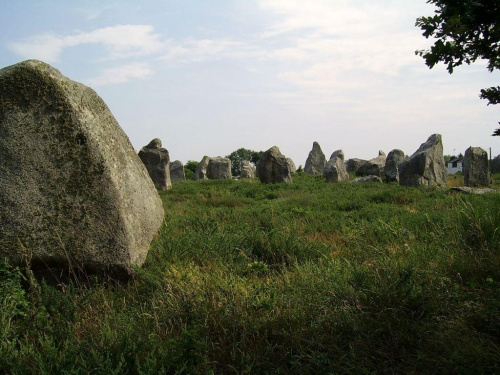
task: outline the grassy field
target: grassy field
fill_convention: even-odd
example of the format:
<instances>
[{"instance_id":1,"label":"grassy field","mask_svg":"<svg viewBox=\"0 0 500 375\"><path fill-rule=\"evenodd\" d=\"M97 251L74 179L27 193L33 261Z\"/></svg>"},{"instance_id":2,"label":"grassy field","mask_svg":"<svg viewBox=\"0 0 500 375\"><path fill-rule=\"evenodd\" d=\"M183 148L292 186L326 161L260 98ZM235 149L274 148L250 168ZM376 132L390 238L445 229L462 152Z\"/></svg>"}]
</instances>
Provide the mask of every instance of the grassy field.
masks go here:
<instances>
[{"instance_id":1,"label":"grassy field","mask_svg":"<svg viewBox=\"0 0 500 375\"><path fill-rule=\"evenodd\" d=\"M404 188L394 184L327 184L320 178L298 175L290 185L262 185L255 181L189 181L176 183L172 190L161 193L165 209L165 222L151 248L146 264L129 283L96 281L48 282L3 264L0 268L0 372L19 374L500 374L500 195L496 193L481 196L461 195L431 188Z\"/></svg>"}]
</instances>

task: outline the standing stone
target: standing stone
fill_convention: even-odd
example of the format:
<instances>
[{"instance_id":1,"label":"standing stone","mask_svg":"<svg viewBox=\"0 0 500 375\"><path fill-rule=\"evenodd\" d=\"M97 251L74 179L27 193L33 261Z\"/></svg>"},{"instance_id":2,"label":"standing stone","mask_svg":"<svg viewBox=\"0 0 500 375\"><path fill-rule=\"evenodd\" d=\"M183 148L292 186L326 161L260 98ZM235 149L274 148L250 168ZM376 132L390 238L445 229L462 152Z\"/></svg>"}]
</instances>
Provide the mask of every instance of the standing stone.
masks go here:
<instances>
[{"instance_id":1,"label":"standing stone","mask_svg":"<svg viewBox=\"0 0 500 375\"><path fill-rule=\"evenodd\" d=\"M286 157L282 154L277 146L274 146L262 154L262 156L257 165L257 175L262 183L279 183L283 182L287 183L291 183L292 181L289 165Z\"/></svg>"},{"instance_id":2,"label":"standing stone","mask_svg":"<svg viewBox=\"0 0 500 375\"><path fill-rule=\"evenodd\" d=\"M170 177L172 182L175 182L182 181L186 180L184 166L182 162L178 160L175 161L171 163L170 164Z\"/></svg>"},{"instance_id":3,"label":"standing stone","mask_svg":"<svg viewBox=\"0 0 500 375\"><path fill-rule=\"evenodd\" d=\"M243 160L241 168L240 178L255 178L255 167L247 160Z\"/></svg>"},{"instance_id":4,"label":"standing stone","mask_svg":"<svg viewBox=\"0 0 500 375\"><path fill-rule=\"evenodd\" d=\"M343 158L344 158L344 154L342 150L338 150L333 153L332 156L325 167L323 171L323 176L326 178L327 182L332 183L349 180L349 175L346 169Z\"/></svg>"},{"instance_id":5,"label":"standing stone","mask_svg":"<svg viewBox=\"0 0 500 375\"><path fill-rule=\"evenodd\" d=\"M367 160L355 158L353 158L346 161L346 169L348 173L353 173L357 174L357 172L366 162L367 164Z\"/></svg>"},{"instance_id":6,"label":"standing stone","mask_svg":"<svg viewBox=\"0 0 500 375\"><path fill-rule=\"evenodd\" d=\"M222 157L213 157L215 158L210 158L208 163L207 170L206 174L208 179L232 179L231 168L231 163L230 159Z\"/></svg>"},{"instance_id":7,"label":"standing stone","mask_svg":"<svg viewBox=\"0 0 500 375\"><path fill-rule=\"evenodd\" d=\"M145 261L150 243L163 221L164 213L161 200L145 167L134 150L129 140L101 98L91 88L70 80L48 64L35 60L28 60L0 70L0 258L17 265L29 263L35 268L60 267L89 272L106 272L117 277L125 277L131 274L134 266L141 266Z\"/></svg>"},{"instance_id":8,"label":"standing stone","mask_svg":"<svg viewBox=\"0 0 500 375\"><path fill-rule=\"evenodd\" d=\"M292 174L296 173L297 169L295 165L295 164L291 158L287 158L287 162L289 167L290 173Z\"/></svg>"},{"instance_id":9,"label":"standing stone","mask_svg":"<svg viewBox=\"0 0 500 375\"><path fill-rule=\"evenodd\" d=\"M138 155L144 164L157 190L163 190L170 189L172 185L170 175L170 164L169 151L162 147L162 141L158 138L154 138L149 144L145 146L139 151Z\"/></svg>"},{"instance_id":10,"label":"standing stone","mask_svg":"<svg viewBox=\"0 0 500 375\"><path fill-rule=\"evenodd\" d=\"M337 150L335 151L331 154L330 159L335 158L333 157L337 157L340 158L344 163L345 158L343 150Z\"/></svg>"},{"instance_id":11,"label":"standing stone","mask_svg":"<svg viewBox=\"0 0 500 375\"><path fill-rule=\"evenodd\" d=\"M447 169L444 161L443 152L442 138L440 134L433 134L419 148L410 158L402 162L399 167L399 184L405 186L446 186L447 173Z\"/></svg>"},{"instance_id":12,"label":"standing stone","mask_svg":"<svg viewBox=\"0 0 500 375\"><path fill-rule=\"evenodd\" d=\"M211 158L208 156L204 156L203 158L198 165L194 175L194 180L199 180L208 179L207 174L207 170L209 162Z\"/></svg>"},{"instance_id":13,"label":"standing stone","mask_svg":"<svg viewBox=\"0 0 500 375\"><path fill-rule=\"evenodd\" d=\"M474 147L470 146L465 152L463 164L464 182L467 187L478 187L489 186L491 181L491 176L489 166L488 155L486 151L479 147Z\"/></svg>"},{"instance_id":14,"label":"standing stone","mask_svg":"<svg viewBox=\"0 0 500 375\"><path fill-rule=\"evenodd\" d=\"M393 149L395 150L390 151L387 157L386 162L384 168L384 174L387 182L399 182L399 165L405 160L405 155L403 151L398 149Z\"/></svg>"},{"instance_id":15,"label":"standing stone","mask_svg":"<svg viewBox=\"0 0 500 375\"><path fill-rule=\"evenodd\" d=\"M359 176L369 176L374 175L379 177L384 174L384 168L386 161L386 156L383 151L379 151L378 157L369 160L364 163L359 167L355 173Z\"/></svg>"},{"instance_id":16,"label":"standing stone","mask_svg":"<svg viewBox=\"0 0 500 375\"><path fill-rule=\"evenodd\" d=\"M318 142L313 142L313 146L311 151L310 151L307 159L305 163L304 172L310 175L321 175L326 164L327 163L326 158Z\"/></svg>"}]
</instances>

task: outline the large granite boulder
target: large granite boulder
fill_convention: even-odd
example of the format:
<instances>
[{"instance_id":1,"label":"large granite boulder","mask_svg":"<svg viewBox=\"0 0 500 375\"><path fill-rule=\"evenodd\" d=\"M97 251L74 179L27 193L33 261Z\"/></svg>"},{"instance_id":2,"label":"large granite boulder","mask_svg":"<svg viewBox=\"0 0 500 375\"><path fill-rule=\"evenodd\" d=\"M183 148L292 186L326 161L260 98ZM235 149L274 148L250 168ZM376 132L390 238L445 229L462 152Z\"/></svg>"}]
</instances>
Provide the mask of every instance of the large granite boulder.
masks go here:
<instances>
[{"instance_id":1,"label":"large granite boulder","mask_svg":"<svg viewBox=\"0 0 500 375\"><path fill-rule=\"evenodd\" d=\"M305 163L304 172L310 175L315 175L322 176L323 170L327 163L325 155L322 150L318 142L313 142L313 146L311 151L310 151Z\"/></svg>"},{"instance_id":2,"label":"large granite boulder","mask_svg":"<svg viewBox=\"0 0 500 375\"><path fill-rule=\"evenodd\" d=\"M399 182L399 166L405 159L405 155L403 151L398 149L393 149L395 150L390 151L387 157L386 162L384 168L384 174L387 182Z\"/></svg>"},{"instance_id":3,"label":"large granite boulder","mask_svg":"<svg viewBox=\"0 0 500 375\"><path fill-rule=\"evenodd\" d=\"M207 177L209 179L232 179L231 168L231 162L229 158L219 157L215 157L213 158L209 158L209 160L206 171Z\"/></svg>"},{"instance_id":4,"label":"large granite boulder","mask_svg":"<svg viewBox=\"0 0 500 375\"><path fill-rule=\"evenodd\" d=\"M297 168L296 168L295 164L291 158L287 158L287 162L289 167L290 173L293 174L297 172Z\"/></svg>"},{"instance_id":5,"label":"large granite boulder","mask_svg":"<svg viewBox=\"0 0 500 375\"><path fill-rule=\"evenodd\" d=\"M338 150L333 153L332 156L325 167L323 171L323 176L325 177L327 182L332 183L343 181L349 181L349 175L346 169L344 162L344 154L342 150Z\"/></svg>"},{"instance_id":6,"label":"large granite boulder","mask_svg":"<svg viewBox=\"0 0 500 375\"><path fill-rule=\"evenodd\" d=\"M489 186L491 182L491 175L489 167L488 155L486 151L479 147L474 147L470 146L465 152L463 164L463 170L465 186L472 187L476 187Z\"/></svg>"},{"instance_id":7,"label":"large granite boulder","mask_svg":"<svg viewBox=\"0 0 500 375\"><path fill-rule=\"evenodd\" d=\"M178 160L174 161L175 162L170 163L170 177L172 182L185 181L186 179L185 173L184 166L182 162Z\"/></svg>"},{"instance_id":8,"label":"large granite boulder","mask_svg":"<svg viewBox=\"0 0 500 375\"><path fill-rule=\"evenodd\" d=\"M262 183L279 183L283 182L288 183L292 182L291 174L287 158L282 154L277 146L274 146L262 154L262 156L257 165L257 175Z\"/></svg>"},{"instance_id":9,"label":"large granite boulder","mask_svg":"<svg viewBox=\"0 0 500 375\"><path fill-rule=\"evenodd\" d=\"M204 156L203 158L198 165L194 175L194 180L199 180L208 179L207 174L207 170L209 162L211 158L208 156Z\"/></svg>"},{"instance_id":10,"label":"large granite boulder","mask_svg":"<svg viewBox=\"0 0 500 375\"><path fill-rule=\"evenodd\" d=\"M330 159L335 158L333 157L337 157L340 158L344 163L345 158L343 150L340 149L335 151L331 154Z\"/></svg>"},{"instance_id":11,"label":"large granite boulder","mask_svg":"<svg viewBox=\"0 0 500 375\"><path fill-rule=\"evenodd\" d=\"M54 267L92 272L104 272L121 278L132 274L134 266L141 266L145 260L150 243L163 221L164 213L161 200L147 171L131 144L104 102L92 89L67 78L51 66L36 60L28 60L0 70L0 257L14 264L28 264L46 269Z\"/></svg>"},{"instance_id":12,"label":"large granite boulder","mask_svg":"<svg viewBox=\"0 0 500 375\"><path fill-rule=\"evenodd\" d=\"M446 181L448 172L444 161L443 152L442 138L440 134L433 134L419 148L410 158L402 162L399 166L399 184L405 186L446 186Z\"/></svg>"},{"instance_id":13,"label":"large granite boulder","mask_svg":"<svg viewBox=\"0 0 500 375\"><path fill-rule=\"evenodd\" d=\"M256 174L256 168L247 160L243 160L242 162L241 169L240 178L255 178Z\"/></svg>"},{"instance_id":14,"label":"large granite boulder","mask_svg":"<svg viewBox=\"0 0 500 375\"><path fill-rule=\"evenodd\" d=\"M366 162L367 164L367 160L355 158L353 158L346 161L346 169L348 173L354 173L356 174L359 168L360 169Z\"/></svg>"},{"instance_id":15,"label":"large granite boulder","mask_svg":"<svg viewBox=\"0 0 500 375\"><path fill-rule=\"evenodd\" d=\"M364 163L362 163L355 173L359 176L370 176L374 175L379 177L384 175L384 168L386 161L386 156L383 151L379 151L379 155L375 158L369 160Z\"/></svg>"},{"instance_id":16,"label":"large granite boulder","mask_svg":"<svg viewBox=\"0 0 500 375\"><path fill-rule=\"evenodd\" d=\"M138 155L144 164L157 190L165 190L172 187L170 173L170 159L168 150L162 147L162 141L158 138L154 138L149 144L145 146L139 151Z\"/></svg>"}]
</instances>

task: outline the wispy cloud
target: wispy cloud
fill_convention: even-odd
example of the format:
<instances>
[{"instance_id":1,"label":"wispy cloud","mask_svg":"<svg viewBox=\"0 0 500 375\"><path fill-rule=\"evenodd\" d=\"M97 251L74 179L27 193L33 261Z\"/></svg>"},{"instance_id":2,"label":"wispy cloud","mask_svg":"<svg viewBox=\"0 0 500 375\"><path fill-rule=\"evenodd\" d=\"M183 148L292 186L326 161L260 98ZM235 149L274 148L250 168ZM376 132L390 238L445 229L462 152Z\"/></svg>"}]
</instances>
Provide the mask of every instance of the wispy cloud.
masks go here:
<instances>
[{"instance_id":1,"label":"wispy cloud","mask_svg":"<svg viewBox=\"0 0 500 375\"><path fill-rule=\"evenodd\" d=\"M248 57L250 55L256 56L264 53L257 48L247 43L240 41L236 41L228 39L194 39L170 40L165 43L165 53L158 59L175 64L195 63L200 62L229 59Z\"/></svg>"},{"instance_id":2,"label":"wispy cloud","mask_svg":"<svg viewBox=\"0 0 500 375\"><path fill-rule=\"evenodd\" d=\"M50 63L58 61L64 48L73 47L85 44L99 44L111 49L108 58L112 59L144 55L159 51L163 48L160 35L153 33L154 29L151 25L119 25L117 26L102 28L89 32L83 32L72 35L64 36L60 36L52 34L45 34L29 37L19 41L11 43L10 47L12 51L25 58L38 58Z\"/></svg>"},{"instance_id":3,"label":"wispy cloud","mask_svg":"<svg viewBox=\"0 0 500 375\"><path fill-rule=\"evenodd\" d=\"M95 78L90 80L89 83L94 86L101 86L105 85L123 83L128 81L132 78L145 78L149 77L154 74L153 69L146 63L132 63L124 65L107 69L102 72L102 74Z\"/></svg>"},{"instance_id":4,"label":"wispy cloud","mask_svg":"<svg viewBox=\"0 0 500 375\"><path fill-rule=\"evenodd\" d=\"M284 69L277 74L278 78L298 88L316 94L327 92L330 96L334 93L349 89L361 89L383 83L384 77L396 77L406 68L421 65L421 61L414 55L414 51L423 43L420 35L408 28L408 18L402 17L403 10L402 5L396 2L391 7L366 1L339 0L334 2L327 0L304 1L298 0L261 0L259 4L262 10L276 16L276 23L264 30L259 36L264 40L273 40L282 47L268 53L267 58L283 63Z\"/></svg>"}]
</instances>

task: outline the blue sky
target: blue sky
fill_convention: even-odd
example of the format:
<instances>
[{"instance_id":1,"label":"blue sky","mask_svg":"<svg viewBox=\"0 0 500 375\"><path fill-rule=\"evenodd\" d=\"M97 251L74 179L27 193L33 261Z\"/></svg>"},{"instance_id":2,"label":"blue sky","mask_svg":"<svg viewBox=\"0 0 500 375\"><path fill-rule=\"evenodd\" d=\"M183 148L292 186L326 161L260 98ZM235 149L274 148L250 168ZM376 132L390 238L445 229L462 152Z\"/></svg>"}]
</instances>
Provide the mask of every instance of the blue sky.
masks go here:
<instances>
[{"instance_id":1,"label":"blue sky","mask_svg":"<svg viewBox=\"0 0 500 375\"><path fill-rule=\"evenodd\" d=\"M241 147L263 151L275 145L298 166L304 164L313 142L318 141L327 157L336 149L343 149L347 158L373 158L382 150L388 152L397 147L410 155L433 133L442 133L445 154L463 153L468 146L491 147L494 156L500 153L500 137L490 137L500 118L500 109L478 98L480 89L499 84L500 74L487 72L484 62L458 68L453 75L449 75L442 64L430 71L413 51L431 46L414 25L416 17L433 14L433 7L420 0L203 0L95 1L1 0L0 66L7 66L26 59L35 58L51 64L68 77L91 87L103 98L137 150L158 136L169 151L172 160L200 160L204 155L223 156Z\"/></svg>"}]
</instances>

